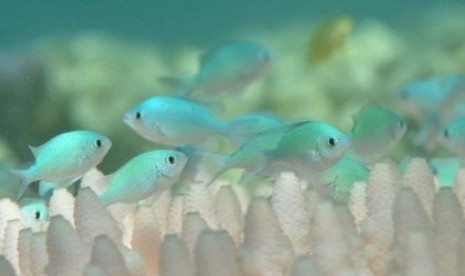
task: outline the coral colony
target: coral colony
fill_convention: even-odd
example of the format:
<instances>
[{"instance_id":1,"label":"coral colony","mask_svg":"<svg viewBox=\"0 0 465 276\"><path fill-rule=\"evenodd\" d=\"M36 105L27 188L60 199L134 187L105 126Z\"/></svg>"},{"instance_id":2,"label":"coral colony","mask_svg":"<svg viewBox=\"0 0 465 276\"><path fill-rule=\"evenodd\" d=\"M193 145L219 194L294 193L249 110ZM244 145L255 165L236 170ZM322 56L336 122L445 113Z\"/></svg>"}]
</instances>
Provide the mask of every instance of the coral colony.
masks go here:
<instances>
[{"instance_id":1,"label":"coral colony","mask_svg":"<svg viewBox=\"0 0 465 276\"><path fill-rule=\"evenodd\" d=\"M130 62L122 50L98 52L104 62L91 67L78 57L72 71L55 54L55 44L43 46L42 54L48 57L48 79L56 91L66 92L58 98L74 103L62 109L66 118L89 128L48 133L41 146L30 148L35 159L28 167L10 166L1 191L0 208L0 275L49 276L132 275L187 275L290 275L465 275L465 170L462 166L465 148L465 78L460 69L452 66L443 74L433 72L428 76L404 72L416 63L402 55L405 45L382 24L374 22L357 27L350 16L341 16L322 25L311 40L307 59L282 58L283 40L269 49L266 42L238 41L223 45L200 56L196 73L187 78L166 76L166 71L150 68L127 70L122 75L142 82L138 97L122 92L121 70L107 61L117 56L127 66L134 59L150 67L151 61L135 50ZM131 152L142 139L150 146L125 159L109 174L99 168L119 143ZM383 101L370 101L367 92L375 82L383 90L392 90L387 103L396 101L402 111L391 111ZM60 51L64 55L82 55L76 49L100 45L101 39L80 38L72 48ZM172 87L173 93L139 94L156 81ZM113 109L106 111L104 104L110 97L88 92L113 87L122 95L111 95ZM39 113L53 124L53 111L44 103ZM452 158L437 158L440 145L457 156ZM219 115L224 108L231 115L235 105L240 112L228 120ZM5 156L3 143L11 143L14 139L7 135L0 142L1 158ZM309 66L321 66L310 77L302 73ZM352 122L352 128L338 127L337 118ZM124 126L129 134L114 131L114 125ZM372 33L377 35L379 45L372 48ZM237 181L229 173L242 169ZM219 105L209 98L225 100L225 106ZM300 114L318 114L318 121ZM297 117L283 116L293 108ZM276 105L272 112L258 107ZM324 43L334 44L329 50ZM12 188L6 184L19 182ZM349 110L354 119L347 119ZM243 107L241 97L247 99Z\"/></svg>"}]
</instances>

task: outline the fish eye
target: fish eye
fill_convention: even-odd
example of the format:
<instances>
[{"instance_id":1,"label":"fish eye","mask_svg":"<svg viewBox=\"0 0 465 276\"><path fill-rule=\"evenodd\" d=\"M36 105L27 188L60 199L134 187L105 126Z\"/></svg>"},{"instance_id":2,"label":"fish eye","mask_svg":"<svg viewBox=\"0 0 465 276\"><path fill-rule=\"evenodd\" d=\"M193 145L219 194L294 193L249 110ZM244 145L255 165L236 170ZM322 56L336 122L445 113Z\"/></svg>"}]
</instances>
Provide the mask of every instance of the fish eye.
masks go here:
<instances>
[{"instance_id":1,"label":"fish eye","mask_svg":"<svg viewBox=\"0 0 465 276\"><path fill-rule=\"evenodd\" d=\"M141 119L142 115L138 110L135 114L136 119Z\"/></svg>"},{"instance_id":2,"label":"fish eye","mask_svg":"<svg viewBox=\"0 0 465 276\"><path fill-rule=\"evenodd\" d=\"M445 129L443 133L443 134L445 138L449 138L450 133L449 133L448 129Z\"/></svg>"},{"instance_id":3,"label":"fish eye","mask_svg":"<svg viewBox=\"0 0 465 276\"><path fill-rule=\"evenodd\" d=\"M399 120L399 126L400 128L404 128L406 124L405 124L404 120L400 119L402 120Z\"/></svg>"},{"instance_id":4,"label":"fish eye","mask_svg":"<svg viewBox=\"0 0 465 276\"><path fill-rule=\"evenodd\" d=\"M38 211L36 211L34 215L35 215L35 219L37 220L40 219L40 212Z\"/></svg>"},{"instance_id":5,"label":"fish eye","mask_svg":"<svg viewBox=\"0 0 465 276\"><path fill-rule=\"evenodd\" d=\"M168 163L172 165L175 163L175 157L171 155L169 155L166 160L167 160Z\"/></svg>"},{"instance_id":6,"label":"fish eye","mask_svg":"<svg viewBox=\"0 0 465 276\"><path fill-rule=\"evenodd\" d=\"M99 148L102 146L102 141L99 139L98 138L95 142L95 146Z\"/></svg>"},{"instance_id":7,"label":"fish eye","mask_svg":"<svg viewBox=\"0 0 465 276\"><path fill-rule=\"evenodd\" d=\"M328 140L328 143L330 147L334 147L335 146L337 142L336 138L332 137L331 136Z\"/></svg>"}]
</instances>

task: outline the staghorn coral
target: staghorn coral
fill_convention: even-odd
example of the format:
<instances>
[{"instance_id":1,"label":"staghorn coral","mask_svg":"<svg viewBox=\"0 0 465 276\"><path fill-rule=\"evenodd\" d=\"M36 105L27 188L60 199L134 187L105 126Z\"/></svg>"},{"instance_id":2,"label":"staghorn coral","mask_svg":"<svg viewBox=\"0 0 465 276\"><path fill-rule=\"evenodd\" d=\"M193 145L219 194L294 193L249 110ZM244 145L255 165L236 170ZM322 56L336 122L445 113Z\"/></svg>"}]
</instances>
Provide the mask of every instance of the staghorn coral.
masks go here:
<instances>
[{"instance_id":1,"label":"staghorn coral","mask_svg":"<svg viewBox=\"0 0 465 276\"><path fill-rule=\"evenodd\" d=\"M273 188L273 198L254 197L247 205L245 215L241 210L235 185L221 186L214 196L204 187L196 187L195 196L204 195L208 200L192 199L194 193L188 190L186 194L166 194L152 202L140 202L135 207L120 206L126 215L109 212L98 200L95 193L88 188L81 189L75 199L68 194L59 198L67 202L53 205L57 214L67 214L60 207L67 209L73 201L75 226L62 215L51 216L49 224L37 232L22 224L20 217L10 216L4 223L3 249L0 261L0 275L141 275L283 275L442 275L463 275L464 267L461 261L465 253L465 224L462 209L463 199L457 196L460 189L442 188L428 199L427 206L432 206L432 220L428 215L415 190L408 185L400 187L401 179L391 162L375 164L362 190L355 186L348 206L335 204L315 187L303 190L292 174L283 174ZM294 250L291 235L286 233L300 233L302 240L311 240L311 250L300 256ZM410 170L409 176L432 184L433 176L421 170ZM300 224L294 224L301 211L312 220L303 234ZM16 203L4 200L0 207L2 215L9 210L17 210ZM211 229L200 212L218 220L217 229ZM198 211L183 213L186 198L191 196L189 209ZM283 215L288 215L286 229L278 217ZM363 209L366 214L358 219L353 211ZM123 243L125 231L131 238ZM418 159L413 159L416 165L424 162ZM293 197L297 202L288 203ZM162 227L167 227L162 235Z\"/></svg>"}]
</instances>

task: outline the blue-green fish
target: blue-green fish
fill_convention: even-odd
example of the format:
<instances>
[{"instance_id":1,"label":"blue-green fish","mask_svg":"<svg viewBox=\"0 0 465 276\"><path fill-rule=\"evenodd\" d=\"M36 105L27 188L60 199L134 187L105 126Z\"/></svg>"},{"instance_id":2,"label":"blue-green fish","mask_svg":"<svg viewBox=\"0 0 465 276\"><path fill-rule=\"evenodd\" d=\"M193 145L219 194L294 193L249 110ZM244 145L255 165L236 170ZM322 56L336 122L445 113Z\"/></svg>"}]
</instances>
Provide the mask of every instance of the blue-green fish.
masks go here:
<instances>
[{"instance_id":1,"label":"blue-green fish","mask_svg":"<svg viewBox=\"0 0 465 276\"><path fill-rule=\"evenodd\" d=\"M464 117L460 117L452 121L444 127L440 133L438 139L448 150L457 155L463 160L465 160L465 115Z\"/></svg>"},{"instance_id":2,"label":"blue-green fish","mask_svg":"<svg viewBox=\"0 0 465 276\"><path fill-rule=\"evenodd\" d=\"M320 178L320 182L323 184L327 184L329 188L332 197L339 201L346 202L350 199L350 193L356 181L366 181L369 173L369 169L362 163L353 158L348 155L346 155L334 165L327 170L323 172Z\"/></svg>"},{"instance_id":3,"label":"blue-green fish","mask_svg":"<svg viewBox=\"0 0 465 276\"><path fill-rule=\"evenodd\" d=\"M202 142L212 135L222 135L227 136L230 130L228 123L222 121L215 117L208 107L197 102L178 97L160 96L144 101L125 113L123 118L124 122L141 136L146 139L159 144L177 146L189 144L197 144Z\"/></svg>"},{"instance_id":4,"label":"blue-green fish","mask_svg":"<svg viewBox=\"0 0 465 276\"><path fill-rule=\"evenodd\" d=\"M95 132L84 130L78 130L61 134L53 138L37 148L30 147L35 157L35 161L31 166L24 170L11 170L23 180L18 192L18 198L22 195L30 183L39 180L43 180L53 182L73 181L74 179L79 178L92 168L98 165L103 159L109 150L112 144L109 138Z\"/></svg>"},{"instance_id":5,"label":"blue-green fish","mask_svg":"<svg viewBox=\"0 0 465 276\"><path fill-rule=\"evenodd\" d=\"M154 194L158 194L165 190L178 179L187 161L186 155L178 151L172 150L157 150L141 154L131 159L113 174L108 176L108 179L110 184L108 188L100 197L101 200L106 206L117 202L133 203L146 198Z\"/></svg>"},{"instance_id":6,"label":"blue-green fish","mask_svg":"<svg viewBox=\"0 0 465 276\"><path fill-rule=\"evenodd\" d=\"M35 228L39 227L47 221L49 217L48 209L45 201L40 199L26 198L22 198L20 202L20 209L22 216L24 222L25 222L26 226Z\"/></svg>"},{"instance_id":7,"label":"blue-green fish","mask_svg":"<svg viewBox=\"0 0 465 276\"><path fill-rule=\"evenodd\" d=\"M271 113L265 112L256 112L247 114L237 117L232 121L230 125L230 129L236 131L236 140L232 142L237 145L243 145L247 141L261 133L284 126L283 121L279 118Z\"/></svg>"},{"instance_id":8,"label":"blue-green fish","mask_svg":"<svg viewBox=\"0 0 465 276\"><path fill-rule=\"evenodd\" d=\"M295 124L293 128L283 134L278 143L276 148L270 151L266 154L271 161L271 164L283 170L294 171L298 176L313 177L317 174L327 169L339 160L340 160L350 147L350 140L342 131L327 123L315 121L307 121Z\"/></svg>"},{"instance_id":9,"label":"blue-green fish","mask_svg":"<svg viewBox=\"0 0 465 276\"><path fill-rule=\"evenodd\" d=\"M294 127L294 125L289 126L284 126L269 130L258 134L244 143L240 148L230 155L222 158L218 158L219 168L217 172L213 174L213 176L209 182L209 184L213 183L216 179L229 169L238 168L244 169L245 171L241 178L240 182L246 182L258 174L264 174L267 166L268 157L266 156L266 152L273 150L277 147L278 143L285 131Z\"/></svg>"},{"instance_id":10,"label":"blue-green fish","mask_svg":"<svg viewBox=\"0 0 465 276\"><path fill-rule=\"evenodd\" d=\"M407 130L407 124L402 118L392 111L373 102L370 102L364 106L358 114L354 118L354 124L352 128L351 147L351 153L353 157L365 163L372 163L389 153L405 134Z\"/></svg>"},{"instance_id":11,"label":"blue-green fish","mask_svg":"<svg viewBox=\"0 0 465 276\"><path fill-rule=\"evenodd\" d=\"M437 135L436 134L440 129L442 124L459 116L465 115L465 107L463 103L465 96L465 76L460 74L451 74L444 76L432 77L411 82L400 88L397 94L398 101L408 116L422 126L414 142L419 146L425 146L426 149L431 150L435 147Z\"/></svg>"},{"instance_id":12,"label":"blue-green fish","mask_svg":"<svg viewBox=\"0 0 465 276\"><path fill-rule=\"evenodd\" d=\"M272 64L273 58L273 54L264 46L253 42L243 41L228 44L208 52L201 57L200 62L200 67L196 75L184 82L184 86L181 93L182 96L187 96L195 91L199 91L207 93L230 92L241 92L252 83L266 73ZM176 82L169 78L161 78L166 81Z\"/></svg>"}]
</instances>

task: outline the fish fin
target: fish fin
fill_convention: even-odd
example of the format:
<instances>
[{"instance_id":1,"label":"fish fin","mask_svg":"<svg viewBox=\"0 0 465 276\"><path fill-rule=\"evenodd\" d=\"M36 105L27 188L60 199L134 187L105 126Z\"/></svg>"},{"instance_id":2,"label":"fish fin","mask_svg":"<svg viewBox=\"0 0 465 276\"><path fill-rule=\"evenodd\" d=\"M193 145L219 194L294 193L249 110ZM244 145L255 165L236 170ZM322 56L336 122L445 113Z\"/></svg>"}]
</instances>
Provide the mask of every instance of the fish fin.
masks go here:
<instances>
[{"instance_id":1,"label":"fish fin","mask_svg":"<svg viewBox=\"0 0 465 276\"><path fill-rule=\"evenodd\" d=\"M219 154L207 154L208 157L216 168L213 168L212 171L214 171L210 179L207 183L206 186L208 186L212 184L222 175L228 170L230 169L230 168L227 163L229 156L227 156Z\"/></svg>"},{"instance_id":2,"label":"fish fin","mask_svg":"<svg viewBox=\"0 0 465 276\"><path fill-rule=\"evenodd\" d=\"M40 152L41 147L39 146L40 147L36 147L29 145L29 148L35 158L37 158L37 157Z\"/></svg>"},{"instance_id":3,"label":"fish fin","mask_svg":"<svg viewBox=\"0 0 465 276\"><path fill-rule=\"evenodd\" d=\"M21 179L21 183L19 187L16 199L19 200L24 193L31 182L30 177L30 173L28 169L22 170L13 170L13 169L9 171Z\"/></svg>"},{"instance_id":4,"label":"fish fin","mask_svg":"<svg viewBox=\"0 0 465 276\"><path fill-rule=\"evenodd\" d=\"M163 84L173 89L174 89L178 90L176 94L181 97L188 97L191 93L193 91L194 85L194 79L191 77L186 78L166 77L159 77L157 80Z\"/></svg>"},{"instance_id":5,"label":"fish fin","mask_svg":"<svg viewBox=\"0 0 465 276\"><path fill-rule=\"evenodd\" d=\"M222 103L217 101L199 100L195 99L195 100L188 97L179 95L180 96L174 96L182 100L197 104L202 106L209 110L210 112L215 113L223 113L225 109L225 105Z\"/></svg>"},{"instance_id":6,"label":"fish fin","mask_svg":"<svg viewBox=\"0 0 465 276\"><path fill-rule=\"evenodd\" d=\"M56 188L57 185L55 183L46 181L40 181L39 186L38 192L41 197L45 198L49 198L52 196L53 192Z\"/></svg>"}]
</instances>

